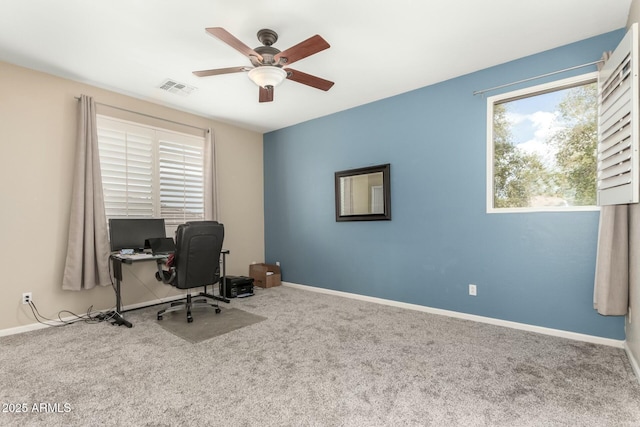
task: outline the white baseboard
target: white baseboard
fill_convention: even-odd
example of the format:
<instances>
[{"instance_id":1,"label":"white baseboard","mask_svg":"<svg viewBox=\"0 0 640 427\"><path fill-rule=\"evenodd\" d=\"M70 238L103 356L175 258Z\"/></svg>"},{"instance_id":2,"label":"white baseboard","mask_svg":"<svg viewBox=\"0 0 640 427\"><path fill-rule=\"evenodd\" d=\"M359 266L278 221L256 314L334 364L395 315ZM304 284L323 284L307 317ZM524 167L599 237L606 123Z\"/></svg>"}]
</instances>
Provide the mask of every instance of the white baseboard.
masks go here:
<instances>
[{"instance_id":1,"label":"white baseboard","mask_svg":"<svg viewBox=\"0 0 640 427\"><path fill-rule=\"evenodd\" d=\"M123 307L123 311L133 310L135 309L142 308L159 304L163 304L172 302L186 297L186 293L181 295L173 296L161 299L157 299L149 301L133 304L127 305ZM192 296L197 296L199 292L191 292Z\"/></svg>"},{"instance_id":2,"label":"white baseboard","mask_svg":"<svg viewBox=\"0 0 640 427\"><path fill-rule=\"evenodd\" d=\"M0 330L0 337L18 334L46 328L54 326L40 323L32 323L32 324ZM126 311L148 306L159 304L167 303L184 298L186 294L184 295L180 295L133 304L124 306L122 311ZM69 316L61 319L64 321L71 321L78 318L74 316ZM104 313L114 310L112 309L107 309L103 310L97 310L93 313ZM197 295L197 293L193 293L192 295Z\"/></svg>"},{"instance_id":3,"label":"white baseboard","mask_svg":"<svg viewBox=\"0 0 640 427\"><path fill-rule=\"evenodd\" d=\"M22 333L42 329L47 328L51 325L46 325L38 323L31 324L12 328L0 330L0 337L5 336L13 335ZM63 320L70 320L73 318L63 318Z\"/></svg>"},{"instance_id":4,"label":"white baseboard","mask_svg":"<svg viewBox=\"0 0 640 427\"><path fill-rule=\"evenodd\" d=\"M637 360L626 342L625 343L624 348L629 360L636 377L640 382L640 366Z\"/></svg>"},{"instance_id":5,"label":"white baseboard","mask_svg":"<svg viewBox=\"0 0 640 427\"><path fill-rule=\"evenodd\" d=\"M282 282L282 285L306 290L315 292L328 294L370 302L391 306L451 317L479 322L548 335L591 343L605 345L620 348L625 348L625 341L606 338L567 331L537 326L470 314L459 312L428 307L420 305L406 303L374 297L366 296L345 292L287 282ZM638 374L637 365L636 363L636 374Z\"/></svg>"}]
</instances>

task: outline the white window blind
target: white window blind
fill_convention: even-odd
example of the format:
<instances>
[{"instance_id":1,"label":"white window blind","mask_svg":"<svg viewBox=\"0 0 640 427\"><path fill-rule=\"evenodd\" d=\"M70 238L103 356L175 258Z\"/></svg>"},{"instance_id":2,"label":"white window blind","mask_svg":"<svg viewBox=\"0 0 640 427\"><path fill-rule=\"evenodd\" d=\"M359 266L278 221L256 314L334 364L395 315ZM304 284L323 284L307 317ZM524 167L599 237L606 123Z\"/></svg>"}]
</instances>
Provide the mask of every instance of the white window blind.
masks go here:
<instances>
[{"instance_id":1,"label":"white window blind","mask_svg":"<svg viewBox=\"0 0 640 427\"><path fill-rule=\"evenodd\" d=\"M598 76L599 100L598 146L598 167L597 190L598 205L609 205L635 203L640 201L639 195L638 140L639 136L638 101L638 25L634 23L614 52L604 65Z\"/></svg>"},{"instance_id":2,"label":"white window blind","mask_svg":"<svg viewBox=\"0 0 640 427\"><path fill-rule=\"evenodd\" d=\"M107 218L139 217L144 218L159 217L164 218L168 230L173 230L178 225L187 221L204 219L204 138L173 132L109 118L98 115L98 134L101 168Z\"/></svg>"},{"instance_id":3,"label":"white window blind","mask_svg":"<svg viewBox=\"0 0 640 427\"><path fill-rule=\"evenodd\" d=\"M122 130L99 128L98 133L102 178L106 212L107 218L118 217L152 217L154 212L153 205L152 182L153 172L152 138L148 135L142 134L123 129Z\"/></svg>"},{"instance_id":4,"label":"white window blind","mask_svg":"<svg viewBox=\"0 0 640 427\"><path fill-rule=\"evenodd\" d=\"M168 225L178 225L187 221L204 219L204 186L203 163L203 145L180 141L170 140L163 135L159 139L159 175L160 215Z\"/></svg>"}]
</instances>

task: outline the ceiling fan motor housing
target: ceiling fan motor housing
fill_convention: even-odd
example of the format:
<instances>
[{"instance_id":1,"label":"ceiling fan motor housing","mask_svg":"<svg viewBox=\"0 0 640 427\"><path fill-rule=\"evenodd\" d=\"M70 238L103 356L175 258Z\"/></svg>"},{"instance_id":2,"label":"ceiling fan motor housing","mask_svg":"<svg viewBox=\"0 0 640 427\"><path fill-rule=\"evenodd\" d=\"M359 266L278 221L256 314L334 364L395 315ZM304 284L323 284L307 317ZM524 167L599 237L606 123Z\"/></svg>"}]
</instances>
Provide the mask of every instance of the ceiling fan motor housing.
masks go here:
<instances>
[{"instance_id":1,"label":"ceiling fan motor housing","mask_svg":"<svg viewBox=\"0 0 640 427\"><path fill-rule=\"evenodd\" d=\"M262 56L263 59L261 63L256 57L252 56L249 58L252 64L257 67L264 65L273 65L277 66L280 65L275 63L274 56L281 51L271 46L259 46L254 49L255 52Z\"/></svg>"}]
</instances>

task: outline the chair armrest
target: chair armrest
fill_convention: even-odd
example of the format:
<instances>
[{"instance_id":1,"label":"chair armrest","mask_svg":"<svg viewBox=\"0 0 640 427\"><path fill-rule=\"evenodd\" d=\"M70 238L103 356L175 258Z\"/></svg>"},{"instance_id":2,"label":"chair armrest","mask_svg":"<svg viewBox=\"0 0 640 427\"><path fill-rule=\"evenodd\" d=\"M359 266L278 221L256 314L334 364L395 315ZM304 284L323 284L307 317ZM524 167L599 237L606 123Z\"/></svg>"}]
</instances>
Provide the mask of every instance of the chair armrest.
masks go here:
<instances>
[{"instance_id":1,"label":"chair armrest","mask_svg":"<svg viewBox=\"0 0 640 427\"><path fill-rule=\"evenodd\" d=\"M157 271L156 278L166 284L172 284L176 276L175 268L172 268L168 271L163 269L164 260L159 259L157 262Z\"/></svg>"}]
</instances>

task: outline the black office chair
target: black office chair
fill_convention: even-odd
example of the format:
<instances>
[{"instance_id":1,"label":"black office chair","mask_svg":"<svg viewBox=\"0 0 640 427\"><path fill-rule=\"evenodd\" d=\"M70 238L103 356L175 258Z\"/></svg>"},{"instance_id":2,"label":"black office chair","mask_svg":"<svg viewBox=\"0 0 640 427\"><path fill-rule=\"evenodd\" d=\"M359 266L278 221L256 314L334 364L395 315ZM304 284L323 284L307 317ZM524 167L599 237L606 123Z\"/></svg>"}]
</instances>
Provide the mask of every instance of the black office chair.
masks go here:
<instances>
[{"instance_id":1,"label":"black office chair","mask_svg":"<svg viewBox=\"0 0 640 427\"><path fill-rule=\"evenodd\" d=\"M208 299L216 300L213 294L207 294L207 286L212 286L220 281L220 258L224 236L224 226L216 221L197 221L179 225L176 234L176 248L172 265L168 271L163 269L162 262L158 262L158 272L156 278L179 289L189 289L203 286L205 291L192 298L191 293L187 292L186 301L173 302L168 308L157 312L157 319L161 321L165 313L181 310L186 310L188 323L193 321L191 309L197 307L214 307L216 313L220 313L220 307L215 303L211 303Z\"/></svg>"}]
</instances>

